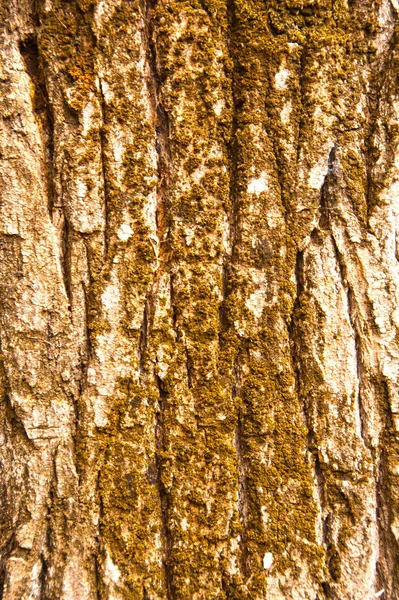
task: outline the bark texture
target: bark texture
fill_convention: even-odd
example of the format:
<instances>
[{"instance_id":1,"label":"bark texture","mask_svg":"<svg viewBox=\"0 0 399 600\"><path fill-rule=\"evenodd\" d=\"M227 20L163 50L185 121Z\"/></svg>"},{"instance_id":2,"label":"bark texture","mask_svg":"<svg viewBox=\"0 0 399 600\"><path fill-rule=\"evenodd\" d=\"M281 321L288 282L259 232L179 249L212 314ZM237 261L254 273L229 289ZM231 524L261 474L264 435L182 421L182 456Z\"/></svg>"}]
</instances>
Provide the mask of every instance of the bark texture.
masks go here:
<instances>
[{"instance_id":1,"label":"bark texture","mask_svg":"<svg viewBox=\"0 0 399 600\"><path fill-rule=\"evenodd\" d=\"M395 0L0 0L0 72L0 596L4 600L346 600L399 600L399 78L399 2Z\"/></svg>"}]
</instances>

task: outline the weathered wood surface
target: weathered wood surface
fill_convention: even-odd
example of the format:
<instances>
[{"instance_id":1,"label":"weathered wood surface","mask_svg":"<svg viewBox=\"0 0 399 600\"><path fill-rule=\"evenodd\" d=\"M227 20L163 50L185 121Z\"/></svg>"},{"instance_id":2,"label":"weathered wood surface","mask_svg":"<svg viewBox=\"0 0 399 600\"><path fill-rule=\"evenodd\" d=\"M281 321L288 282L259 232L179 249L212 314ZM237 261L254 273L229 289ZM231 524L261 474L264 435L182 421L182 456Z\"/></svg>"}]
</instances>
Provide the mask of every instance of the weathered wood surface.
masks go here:
<instances>
[{"instance_id":1,"label":"weathered wood surface","mask_svg":"<svg viewBox=\"0 0 399 600\"><path fill-rule=\"evenodd\" d=\"M142 0L1 0L0 139L0 505L0 597L4 600L261 600L399 600L399 261L399 72L397 0Z\"/></svg>"}]
</instances>

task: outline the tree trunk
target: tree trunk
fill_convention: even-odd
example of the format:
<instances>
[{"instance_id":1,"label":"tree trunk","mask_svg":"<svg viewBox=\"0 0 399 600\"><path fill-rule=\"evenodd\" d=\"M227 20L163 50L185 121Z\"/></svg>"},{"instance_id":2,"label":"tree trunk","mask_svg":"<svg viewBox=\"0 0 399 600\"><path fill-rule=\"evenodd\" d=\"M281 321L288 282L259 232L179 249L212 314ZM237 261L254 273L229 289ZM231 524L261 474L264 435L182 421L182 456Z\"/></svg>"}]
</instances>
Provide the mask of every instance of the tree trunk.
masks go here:
<instances>
[{"instance_id":1,"label":"tree trunk","mask_svg":"<svg viewBox=\"0 0 399 600\"><path fill-rule=\"evenodd\" d=\"M0 226L0 599L5 600L343 600L399 600L399 158L399 0L0 0L1 33Z\"/></svg>"}]
</instances>

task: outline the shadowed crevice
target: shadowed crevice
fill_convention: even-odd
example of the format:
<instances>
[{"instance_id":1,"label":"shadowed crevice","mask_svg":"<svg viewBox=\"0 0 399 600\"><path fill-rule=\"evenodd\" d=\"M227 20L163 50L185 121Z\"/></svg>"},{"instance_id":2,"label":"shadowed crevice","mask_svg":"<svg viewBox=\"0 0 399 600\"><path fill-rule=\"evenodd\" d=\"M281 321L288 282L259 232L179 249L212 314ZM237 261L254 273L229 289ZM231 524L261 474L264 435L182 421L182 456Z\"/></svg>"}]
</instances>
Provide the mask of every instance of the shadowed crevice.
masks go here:
<instances>
[{"instance_id":1,"label":"shadowed crevice","mask_svg":"<svg viewBox=\"0 0 399 600\"><path fill-rule=\"evenodd\" d=\"M6 544L2 547L1 551L0 560L0 600L3 600L5 590L7 573L7 569L6 567L8 558L9 558L17 545L15 533L14 531L9 538Z\"/></svg>"},{"instance_id":2,"label":"shadowed crevice","mask_svg":"<svg viewBox=\"0 0 399 600\"><path fill-rule=\"evenodd\" d=\"M43 152L43 162L49 214L52 217L54 201L54 187L53 180L54 171L53 167L54 155L54 123L53 114L47 90L36 36L32 34L19 42L19 49L26 71L30 78L33 87L32 106L33 111L38 123L40 132Z\"/></svg>"},{"instance_id":3,"label":"shadowed crevice","mask_svg":"<svg viewBox=\"0 0 399 600\"><path fill-rule=\"evenodd\" d=\"M355 297L353 291L349 285L346 274L346 266L337 245L333 234L331 234L331 239L341 280L343 290L346 292L347 300L348 317L353 332L355 343L356 367L356 374L358 382L357 403L357 408L359 417L360 429L360 434L366 448L372 451L372 446L367 431L367 414L364 406L362 397L363 379L363 371L362 346Z\"/></svg>"},{"instance_id":4,"label":"shadowed crevice","mask_svg":"<svg viewBox=\"0 0 399 600\"><path fill-rule=\"evenodd\" d=\"M97 501L98 511L98 526L95 538L95 545L96 543L95 551L93 555L94 577L96 600L102 600L103 596L102 592L103 588L103 582L102 563L104 555L104 549L102 539L105 514L104 507L101 485L101 468L97 472L95 487L95 493ZM109 446L108 444L104 454L104 463L106 463Z\"/></svg>"},{"instance_id":5,"label":"shadowed crevice","mask_svg":"<svg viewBox=\"0 0 399 600\"><path fill-rule=\"evenodd\" d=\"M141 330L140 343L141 371L145 370L143 359L147 350L148 340L152 323L160 280L170 260L169 238L171 225L168 210L168 190L173 169L169 117L161 99L161 77L157 51L155 26L153 18L153 12L157 4L157 0L144 0L143 5L144 28L143 39L146 55L148 76L146 81L153 122L156 157L157 180L155 218L158 249L157 265L153 275L153 281L146 300ZM168 395L160 377L154 372L155 383L158 389L158 405L155 415L155 471L154 475L157 486L160 506L161 526L161 532L163 543L163 554L162 561L165 583L166 600L173 600L175 597L170 559L173 540L171 534L169 521L170 517L170 499L162 478L163 469L162 456L166 446L165 435L165 412L167 407ZM170 277L170 294L175 332L177 332L176 313L172 277ZM145 597L148 594L144 588Z\"/></svg>"},{"instance_id":6,"label":"shadowed crevice","mask_svg":"<svg viewBox=\"0 0 399 600\"><path fill-rule=\"evenodd\" d=\"M237 424L234 434L234 441L238 466L238 512L241 525L240 540L241 559L240 566L242 572L245 578L248 578L250 574L248 558L248 494L246 470L247 472L244 455L243 415L239 412Z\"/></svg>"},{"instance_id":7,"label":"shadowed crevice","mask_svg":"<svg viewBox=\"0 0 399 600\"><path fill-rule=\"evenodd\" d=\"M107 167L107 137L106 133L107 125L107 110L105 96L104 94L102 81L100 79L99 91L100 89L100 102L102 121L101 125L99 129L100 149L101 170L102 176L104 200L104 245L105 257L108 257L111 231L110 230L110 211L109 200L110 194L108 182Z\"/></svg>"},{"instance_id":8,"label":"shadowed crevice","mask_svg":"<svg viewBox=\"0 0 399 600\"><path fill-rule=\"evenodd\" d=\"M291 362L295 379L296 393L302 408L302 415L307 430L306 445L309 455L316 495L316 501L319 508L320 522L321 544L325 552L325 558L328 568L330 563L331 555L330 556L332 538L329 523L331 516L328 503L326 487L326 478L320 458L316 437L308 403L301 390L302 368L301 362L302 350L301 311L301 304L306 285L305 276L305 251L297 251L295 268L296 296L291 316L291 320L288 326L289 343L291 355ZM326 600L331 598L331 585L325 581L321 585ZM318 231L315 227L310 238L317 238Z\"/></svg>"},{"instance_id":9,"label":"shadowed crevice","mask_svg":"<svg viewBox=\"0 0 399 600\"><path fill-rule=\"evenodd\" d=\"M44 179L47 197L47 207L51 221L59 231L59 257L64 285L69 304L71 304L70 272L68 238L69 234L69 224L62 205L57 202L54 184L55 175L54 160L55 149L54 134L54 120L53 111L46 85L46 78L38 44L36 36L32 34L19 42L19 50L25 66L26 71L30 78L33 87L32 104L33 111L39 128L42 150L42 160Z\"/></svg>"},{"instance_id":10,"label":"shadowed crevice","mask_svg":"<svg viewBox=\"0 0 399 600\"><path fill-rule=\"evenodd\" d=\"M375 383L375 394L384 416L384 430L380 442L376 459L376 509L378 532L379 554L376 566L376 578L379 589L385 589L384 598L395 600L399 597L399 566L397 558L399 554L399 545L392 531L391 526L394 520L394 513L398 506L396 487L392 477L392 465L389 460L398 455L398 447L397 438L394 433L394 424L389 395L388 383L384 379Z\"/></svg>"},{"instance_id":11,"label":"shadowed crevice","mask_svg":"<svg viewBox=\"0 0 399 600\"><path fill-rule=\"evenodd\" d=\"M172 537L169 524L170 510L170 505L169 496L162 479L162 471L163 469L161 455L165 448L165 412L167 407L168 395L159 376L155 375L159 393L158 400L158 409L155 416L155 431L156 453L155 461L156 469L156 478L160 501L161 514L162 536L164 543L164 547L163 564L165 580L167 600L174 600L175 596L173 586L173 581L170 560L172 544Z\"/></svg>"}]
</instances>

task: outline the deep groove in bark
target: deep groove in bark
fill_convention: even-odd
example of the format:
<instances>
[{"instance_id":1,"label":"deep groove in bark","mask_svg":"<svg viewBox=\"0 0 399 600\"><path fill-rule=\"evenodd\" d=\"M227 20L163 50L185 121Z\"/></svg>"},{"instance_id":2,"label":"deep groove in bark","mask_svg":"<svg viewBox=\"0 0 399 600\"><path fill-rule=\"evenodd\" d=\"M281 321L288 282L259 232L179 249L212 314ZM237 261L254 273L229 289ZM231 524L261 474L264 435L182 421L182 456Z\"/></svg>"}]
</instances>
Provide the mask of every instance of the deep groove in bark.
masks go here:
<instances>
[{"instance_id":1,"label":"deep groove in bark","mask_svg":"<svg viewBox=\"0 0 399 600\"><path fill-rule=\"evenodd\" d=\"M376 510L379 546L379 560L376 565L376 578L380 589L386 589L386 598L390 598L393 593L399 591L399 570L397 559L399 552L399 545L393 534L391 527L393 518L391 502L392 502L389 468L389 452L396 440L390 436L394 426L389 397L388 383L383 379L375 385L375 392L381 403L381 407L384 414L384 429L378 450L378 454L376 458ZM392 595L393 599L398 597Z\"/></svg>"},{"instance_id":2,"label":"deep groove in bark","mask_svg":"<svg viewBox=\"0 0 399 600\"><path fill-rule=\"evenodd\" d=\"M246 469L244 456L243 439L244 438L242 429L243 425L242 420L243 419L241 411L238 416L238 420L235 432L234 438L238 467L238 511L241 525L240 542L241 557L240 566L244 577L249 577L248 550L248 501L246 475Z\"/></svg>"},{"instance_id":3,"label":"deep groove in bark","mask_svg":"<svg viewBox=\"0 0 399 600\"><path fill-rule=\"evenodd\" d=\"M330 152L328 162L328 172L321 190L320 205L320 227L329 231L334 251L342 285L347 297L348 315L355 341L356 364L358 385L357 402L357 408L359 417L360 429L360 435L365 446L370 449L370 444L367 438L367 416L362 401L362 377L363 369L362 358L361 337L358 326L354 294L348 282L346 274L347 270L334 236L330 221L333 217L332 213L334 202L333 193L334 187L339 185L336 169L337 153L338 146L335 144ZM330 190L331 185L332 193Z\"/></svg>"},{"instance_id":4,"label":"deep groove in bark","mask_svg":"<svg viewBox=\"0 0 399 600\"><path fill-rule=\"evenodd\" d=\"M175 333L176 342L180 341L182 336L179 325L179 312L176 303L176 297L175 299L176 294L174 284L174 278L173 274L170 278L170 300L172 312L172 321L173 329Z\"/></svg>"},{"instance_id":5,"label":"deep groove in bark","mask_svg":"<svg viewBox=\"0 0 399 600\"><path fill-rule=\"evenodd\" d=\"M298 123L298 136L297 141L296 156L297 164L299 164L300 158L302 138L305 116L305 108L304 104L305 94L304 74L306 66L307 49L305 45L302 49L300 58L299 71L299 80L300 102L300 117Z\"/></svg>"},{"instance_id":6,"label":"deep groove in bark","mask_svg":"<svg viewBox=\"0 0 399 600\"><path fill-rule=\"evenodd\" d=\"M366 426L367 420L367 415L362 402L362 390L363 368L362 354L361 339L356 321L356 313L354 297L353 293L350 287L347 284L347 298L349 313L349 319L354 333L355 341L356 364L357 378L358 382L357 405L360 427L360 434L366 447L370 449L370 444L368 439Z\"/></svg>"},{"instance_id":7,"label":"deep groove in bark","mask_svg":"<svg viewBox=\"0 0 399 600\"><path fill-rule=\"evenodd\" d=\"M101 80L99 86L100 92L100 102L102 118L102 122L99 130L100 148L100 152L102 175L104 199L104 239L105 257L107 257L109 253L110 235L110 217L109 194L109 189L107 173L107 158L106 154L107 138L106 134L107 120L107 108Z\"/></svg>"},{"instance_id":8,"label":"deep groove in bark","mask_svg":"<svg viewBox=\"0 0 399 600\"><path fill-rule=\"evenodd\" d=\"M191 360L189 352L187 348L185 346L185 356L186 358L185 363L186 367L187 377L188 388L191 389L193 388L193 377Z\"/></svg>"},{"instance_id":9,"label":"deep groove in bark","mask_svg":"<svg viewBox=\"0 0 399 600\"><path fill-rule=\"evenodd\" d=\"M140 334L138 348L138 352L140 375L143 377L145 374L145 362L147 349L148 339L149 322L150 300L150 294L148 294L144 305L142 322L140 330Z\"/></svg>"},{"instance_id":10,"label":"deep groove in bark","mask_svg":"<svg viewBox=\"0 0 399 600\"><path fill-rule=\"evenodd\" d=\"M40 600L47 600L48 596L46 594L46 588L47 574L48 570L47 563L43 555L41 555L41 564L42 566L40 574Z\"/></svg>"},{"instance_id":11,"label":"deep groove in bark","mask_svg":"<svg viewBox=\"0 0 399 600\"><path fill-rule=\"evenodd\" d=\"M228 217L229 227L229 247L230 255L223 256L223 295L219 313L220 326L228 333L229 329L234 331L234 325L226 307L227 298L233 291L233 284L237 259L237 249L240 239L240 205L238 185L238 175L239 146L237 135L239 124L240 101L238 97L239 73L239 65L237 59L236 34L237 20L234 0L230 0L227 5L229 30L228 39L229 52L233 65L231 84L232 106L231 136L228 144L229 178L229 196L230 204ZM247 468L245 462L245 407L240 399L240 405L237 409L237 422L234 434L234 443L236 456L238 476L238 513L241 526L240 537L240 569L244 579L250 578L250 569L248 543L248 513ZM243 348L239 346L233 363L232 397L241 398ZM223 335L219 338L222 342Z\"/></svg>"},{"instance_id":12,"label":"deep groove in bark","mask_svg":"<svg viewBox=\"0 0 399 600\"><path fill-rule=\"evenodd\" d=\"M29 437L23 421L18 414L17 409L13 405L11 401L10 396L8 392L6 392L4 399L6 411L5 410L7 420L10 424L13 429L14 434L18 433L23 440L26 445L32 449L35 447L32 441Z\"/></svg>"},{"instance_id":13,"label":"deep groove in bark","mask_svg":"<svg viewBox=\"0 0 399 600\"><path fill-rule=\"evenodd\" d=\"M66 216L64 213L63 224L62 246L61 249L61 269L62 267L64 285L66 293L69 303L69 308L71 308L72 300L71 278L70 269L70 253L69 242L70 230L68 221Z\"/></svg>"},{"instance_id":14,"label":"deep groove in bark","mask_svg":"<svg viewBox=\"0 0 399 600\"><path fill-rule=\"evenodd\" d=\"M357 408L359 417L360 429L360 435L366 448L370 449L370 444L367 433L367 417L362 400L362 375L363 369L362 356L361 337L359 330L354 295L352 290L347 280L346 273L346 268L333 234L331 234L331 238L343 288L346 293L347 297L348 314L349 320L354 336L355 342L356 364L358 385L357 404Z\"/></svg>"},{"instance_id":15,"label":"deep groove in bark","mask_svg":"<svg viewBox=\"0 0 399 600\"><path fill-rule=\"evenodd\" d=\"M17 545L15 534L15 532L13 532L5 546L2 546L1 550L0 559L0 600L3 600L5 588L6 579L7 571L7 561L10 556Z\"/></svg>"},{"instance_id":16,"label":"deep groove in bark","mask_svg":"<svg viewBox=\"0 0 399 600\"><path fill-rule=\"evenodd\" d=\"M87 383L87 371L93 351L90 324L91 326L90 309L90 289L92 282L90 280L88 287L83 280L82 283L82 288L84 296L85 302L85 314L86 350L86 356L85 358L86 362L81 362L82 380L81 391L83 391L84 387ZM90 262L90 256L87 244L85 238L84 243L88 264L89 274L91 273Z\"/></svg>"},{"instance_id":17,"label":"deep groove in bark","mask_svg":"<svg viewBox=\"0 0 399 600\"><path fill-rule=\"evenodd\" d=\"M234 261L235 249L239 236L238 225L239 211L237 162L238 146L237 134L238 124L238 120L237 115L238 111L237 84L238 75L237 71L238 67L235 55L236 53L234 36L236 24L235 5L235 0L229 0L227 6L229 25L229 53L234 65L231 84L232 88L232 102L233 106L231 128L231 137L228 145L229 163L229 183L230 187L229 192L230 205L229 226L231 257L229 262L231 266ZM229 270L225 268L225 272L228 274Z\"/></svg>"},{"instance_id":18,"label":"deep groove in bark","mask_svg":"<svg viewBox=\"0 0 399 600\"><path fill-rule=\"evenodd\" d=\"M47 91L36 35L32 34L20 41L19 48L25 67L26 71L30 78L33 86L34 91L32 103L32 107L36 118L39 124L44 155L43 162L49 214L52 216L54 201L53 169L54 149L54 129L53 116L50 102Z\"/></svg>"},{"instance_id":19,"label":"deep groove in bark","mask_svg":"<svg viewBox=\"0 0 399 600\"><path fill-rule=\"evenodd\" d=\"M168 399L167 393L164 389L161 378L155 375L159 393L158 400L158 409L155 416L156 424L155 422L156 460L157 483L161 507L162 534L164 541L164 549L163 564L166 588L166 594L167 600L174 600L175 596L173 588L173 582L170 563L170 556L172 545L171 531L169 525L169 515L170 511L169 504L169 496L162 480L162 466L160 456L165 446L165 440L164 417Z\"/></svg>"},{"instance_id":20,"label":"deep groove in bark","mask_svg":"<svg viewBox=\"0 0 399 600\"><path fill-rule=\"evenodd\" d=\"M102 587L101 562L102 549L102 531L104 519L104 510L101 486L101 470L99 469L97 473L95 488L95 494L98 501L98 528L95 537L96 547L95 552L93 557L94 561L94 569L96 592L97 600L102 600L102 595L101 591ZM105 458L107 453L108 446L104 454Z\"/></svg>"},{"instance_id":21,"label":"deep groove in bark","mask_svg":"<svg viewBox=\"0 0 399 600\"><path fill-rule=\"evenodd\" d=\"M389 594L391 586L390 575L388 571L390 560L389 539L389 518L387 502L387 495L384 484L386 473L386 454L383 449L377 458L376 496L376 505L377 521L379 541L379 553L381 553L377 562L376 567L376 575L378 586L383 589L387 589Z\"/></svg>"},{"instance_id":22,"label":"deep groove in bark","mask_svg":"<svg viewBox=\"0 0 399 600\"><path fill-rule=\"evenodd\" d=\"M47 196L47 206L51 221L55 219L55 211L60 211L59 217L62 221L62 226L60 240L60 262L66 294L70 303L71 297L68 256L68 243L69 225L63 206L56 204L56 195L54 185L54 121L53 110L47 90L45 72L42 63L36 34L32 34L19 42L19 48L25 67L26 71L30 78L34 89L33 100L33 110L39 125L43 151L43 164L44 178Z\"/></svg>"},{"instance_id":23,"label":"deep groove in bark","mask_svg":"<svg viewBox=\"0 0 399 600\"><path fill-rule=\"evenodd\" d=\"M172 158L170 144L169 116L160 101L160 78L152 12L157 4L157 0L144 0L144 40L149 76L147 82L147 88L152 110L155 133L155 148L157 156L157 166L158 178L156 194L156 211L155 215L158 241L158 264L154 272L152 285L147 299L142 328L142 346L140 354L142 356L146 349L148 333L150 329L158 284L161 276L169 257L169 230L167 220L167 208L166 204L168 185L172 168ZM164 574L167 600L173 600L174 595L170 561L172 542L169 524L169 496L162 480L163 467L161 458L161 454L165 446L164 414L166 409L167 395L159 376L154 372L154 376L158 389L158 407L155 414L155 455L156 477L160 506L162 536L163 540L163 558L162 562ZM170 295L173 314L173 325L178 336L172 277L170 277Z\"/></svg>"},{"instance_id":24,"label":"deep groove in bark","mask_svg":"<svg viewBox=\"0 0 399 600\"><path fill-rule=\"evenodd\" d=\"M378 121L381 115L380 106L387 79L391 71L388 66L392 61L393 54L395 49L397 34L394 29L389 45L388 51L379 64L372 65L373 70L372 83L370 86L370 93L368 97L368 130L365 139L363 154L366 176L366 189L365 194L367 209L367 218L370 217L375 205L374 194L376 190L376 183L373 177L373 167L375 163L375 151L377 147L374 142L378 126ZM391 160L394 162L394 155Z\"/></svg>"},{"instance_id":25,"label":"deep groove in bark","mask_svg":"<svg viewBox=\"0 0 399 600\"><path fill-rule=\"evenodd\" d=\"M331 540L332 541L329 523L330 516L328 501L326 495L326 480L319 454L312 422L306 400L302 395L300 386L301 376L300 358L301 354L301 333L298 329L298 325L296 317L301 305L301 297L305 288L304 263L304 251L298 251L295 266L296 296L288 329L290 344L292 366L295 378L296 392L301 405L304 422L307 429L306 444L310 457L315 487L320 514L321 524L321 543L324 548L327 566L330 561ZM321 583L325 599L328 600L331 596L331 585L327 582ZM317 229L313 230L311 238L317 236Z\"/></svg>"},{"instance_id":26,"label":"deep groove in bark","mask_svg":"<svg viewBox=\"0 0 399 600\"><path fill-rule=\"evenodd\" d=\"M94 554L93 558L94 564L95 586L96 600L102 600L101 589L101 576L99 560L99 553L100 543L98 535L96 539L97 549L97 553Z\"/></svg>"}]
</instances>

